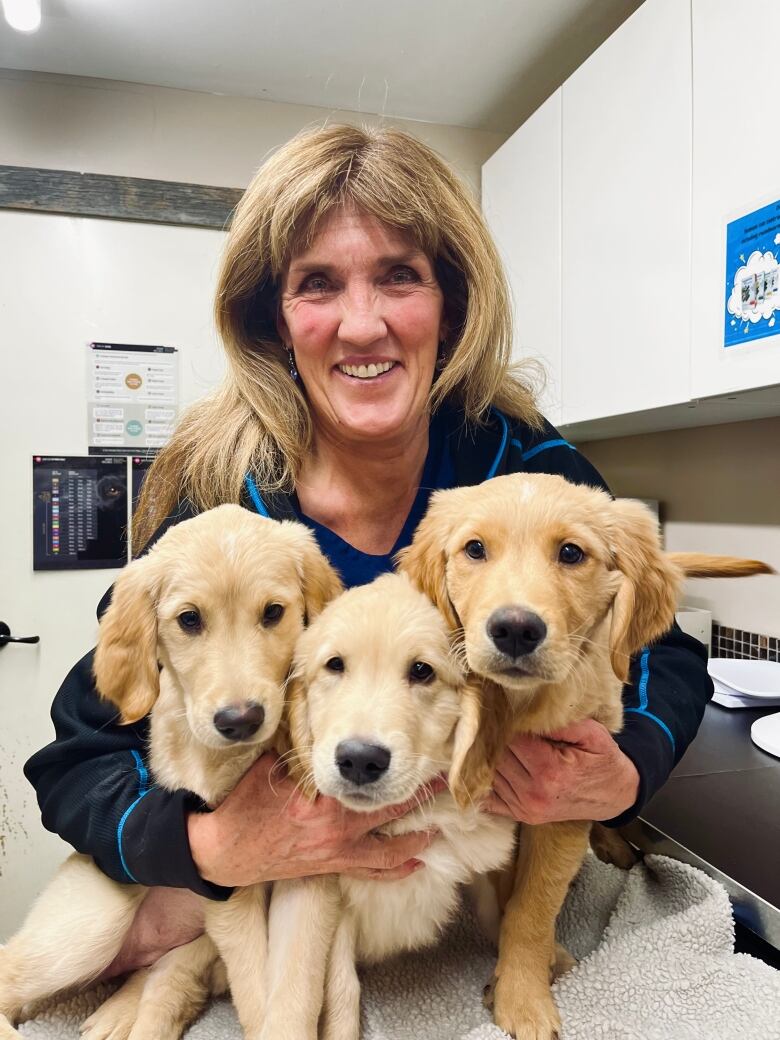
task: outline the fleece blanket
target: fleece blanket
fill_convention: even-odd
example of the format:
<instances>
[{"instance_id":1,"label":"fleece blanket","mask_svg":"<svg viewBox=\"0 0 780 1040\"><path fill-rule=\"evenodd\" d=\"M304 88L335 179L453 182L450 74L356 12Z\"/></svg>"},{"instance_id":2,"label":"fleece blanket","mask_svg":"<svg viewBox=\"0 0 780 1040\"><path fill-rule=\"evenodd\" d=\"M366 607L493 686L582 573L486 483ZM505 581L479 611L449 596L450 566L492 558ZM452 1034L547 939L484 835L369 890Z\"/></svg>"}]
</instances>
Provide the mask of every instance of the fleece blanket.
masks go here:
<instances>
[{"instance_id":1,"label":"fleece blanket","mask_svg":"<svg viewBox=\"0 0 780 1040\"><path fill-rule=\"evenodd\" d=\"M780 973L753 957L733 953L733 918L725 889L700 871L665 857L650 856L627 873L603 864L590 855L573 884L559 922L559 938L580 963L554 985L554 995L563 1020L562 1040L780 1040ZM364 1040L506 1040L481 1003L483 986L492 974L495 956L465 906L436 949L398 958L363 972ZM110 991L101 986L47 1009L21 1027L22 1035L39 1040L78 1040L78 1025ZM220 999L188 1030L188 1040L240 1040L240 1031L230 1003Z\"/></svg>"}]
</instances>

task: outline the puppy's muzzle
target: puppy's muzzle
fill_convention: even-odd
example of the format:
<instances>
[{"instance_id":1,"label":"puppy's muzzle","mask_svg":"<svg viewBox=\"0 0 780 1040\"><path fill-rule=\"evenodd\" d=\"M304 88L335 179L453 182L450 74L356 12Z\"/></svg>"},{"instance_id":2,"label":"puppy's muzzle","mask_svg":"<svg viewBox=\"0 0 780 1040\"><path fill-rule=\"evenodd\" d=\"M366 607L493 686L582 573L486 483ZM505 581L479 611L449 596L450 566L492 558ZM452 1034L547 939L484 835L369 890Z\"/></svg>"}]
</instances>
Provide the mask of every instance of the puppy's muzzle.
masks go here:
<instances>
[{"instance_id":1,"label":"puppy's muzzle","mask_svg":"<svg viewBox=\"0 0 780 1040\"><path fill-rule=\"evenodd\" d=\"M217 711L213 717L213 723L218 732L226 739L232 742L239 742L248 740L256 734L263 724L265 717L264 707L253 700L240 705L231 705Z\"/></svg>"},{"instance_id":2,"label":"puppy's muzzle","mask_svg":"<svg viewBox=\"0 0 780 1040\"><path fill-rule=\"evenodd\" d=\"M544 621L535 613L516 607L504 607L494 611L487 620L486 627L488 636L498 650L512 661L533 653L546 637L547 627Z\"/></svg>"},{"instance_id":3,"label":"puppy's muzzle","mask_svg":"<svg viewBox=\"0 0 780 1040\"><path fill-rule=\"evenodd\" d=\"M340 775L346 780L359 786L373 783L380 779L387 771L391 760L391 752L383 746L356 740L346 740L339 743L335 750L335 759Z\"/></svg>"}]
</instances>

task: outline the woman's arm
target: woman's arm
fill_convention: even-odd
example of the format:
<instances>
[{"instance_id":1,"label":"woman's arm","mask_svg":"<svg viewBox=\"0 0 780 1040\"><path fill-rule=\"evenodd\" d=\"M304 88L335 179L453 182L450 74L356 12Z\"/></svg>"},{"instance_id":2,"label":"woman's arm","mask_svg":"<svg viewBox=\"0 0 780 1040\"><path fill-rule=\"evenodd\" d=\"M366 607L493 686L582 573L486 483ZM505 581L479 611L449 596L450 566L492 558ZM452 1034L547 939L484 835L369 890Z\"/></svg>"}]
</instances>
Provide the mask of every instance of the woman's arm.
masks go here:
<instances>
[{"instance_id":1,"label":"woman's arm","mask_svg":"<svg viewBox=\"0 0 780 1040\"><path fill-rule=\"evenodd\" d=\"M115 707L99 698L92 679L92 651L70 671L51 706L56 739L32 757L25 766L25 775L36 790L44 826L62 837L78 851L92 856L103 872L118 882L188 888L210 898L226 898L229 892L203 882L192 859L187 838L187 817L202 805L195 795L185 791L172 793L154 786L144 760L148 726L146 720L131 726L120 725Z\"/></svg>"},{"instance_id":2,"label":"woman's arm","mask_svg":"<svg viewBox=\"0 0 780 1040\"><path fill-rule=\"evenodd\" d=\"M664 638L648 648L632 662L631 681L623 690L625 728L613 737L602 724L590 720L575 723L547 738L518 734L510 744L500 764L490 806L491 810L531 824L570 819L593 819L615 828L634 819L665 781L696 733L712 689L706 670L706 648L674 627Z\"/></svg>"}]
</instances>

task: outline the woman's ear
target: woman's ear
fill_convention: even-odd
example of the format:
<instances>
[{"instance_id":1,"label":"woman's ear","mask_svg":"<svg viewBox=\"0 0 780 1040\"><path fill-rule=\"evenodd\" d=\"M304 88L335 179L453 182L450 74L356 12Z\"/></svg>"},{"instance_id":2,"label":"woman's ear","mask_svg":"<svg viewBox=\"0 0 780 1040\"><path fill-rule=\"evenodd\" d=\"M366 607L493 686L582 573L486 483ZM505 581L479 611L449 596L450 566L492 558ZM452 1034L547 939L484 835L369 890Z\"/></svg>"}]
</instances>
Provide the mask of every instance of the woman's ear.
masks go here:
<instances>
[{"instance_id":1,"label":"woman's ear","mask_svg":"<svg viewBox=\"0 0 780 1040\"><path fill-rule=\"evenodd\" d=\"M616 675L622 682L627 682L630 658L644 646L663 635L672 625L682 578L681 572L662 551L657 520L647 507L636 501L624 499L610 503L610 538L614 561L620 574L618 590L613 603L610 636L611 664Z\"/></svg>"},{"instance_id":2,"label":"woman's ear","mask_svg":"<svg viewBox=\"0 0 780 1040\"><path fill-rule=\"evenodd\" d=\"M416 529L411 545L397 553L396 560L398 570L408 576L412 583L430 599L445 618L450 629L454 631L461 627L448 594L446 579L446 546L451 532L453 511L448 506L446 496L450 493L445 491L434 494L426 514Z\"/></svg>"},{"instance_id":3,"label":"woman's ear","mask_svg":"<svg viewBox=\"0 0 780 1040\"><path fill-rule=\"evenodd\" d=\"M461 717L456 727L451 767L448 774L449 786L457 805L462 808L478 805L490 791L498 761L510 737L509 724L511 715L503 689L488 681L471 678L465 682L462 693Z\"/></svg>"},{"instance_id":4,"label":"woman's ear","mask_svg":"<svg viewBox=\"0 0 780 1040\"><path fill-rule=\"evenodd\" d=\"M312 762L312 747L313 735L310 727L305 683L300 676L293 675L288 683L287 706L287 721L291 751L287 759L289 773L299 786L306 797L314 798L316 791L313 775Z\"/></svg>"},{"instance_id":5,"label":"woman's ear","mask_svg":"<svg viewBox=\"0 0 780 1040\"><path fill-rule=\"evenodd\" d=\"M159 672L157 656L157 633L156 600L159 589L159 562L152 552L125 566L113 586L111 602L100 623L93 669L97 689L101 696L115 704L120 712L122 724L133 724L150 713L159 694Z\"/></svg>"}]
</instances>

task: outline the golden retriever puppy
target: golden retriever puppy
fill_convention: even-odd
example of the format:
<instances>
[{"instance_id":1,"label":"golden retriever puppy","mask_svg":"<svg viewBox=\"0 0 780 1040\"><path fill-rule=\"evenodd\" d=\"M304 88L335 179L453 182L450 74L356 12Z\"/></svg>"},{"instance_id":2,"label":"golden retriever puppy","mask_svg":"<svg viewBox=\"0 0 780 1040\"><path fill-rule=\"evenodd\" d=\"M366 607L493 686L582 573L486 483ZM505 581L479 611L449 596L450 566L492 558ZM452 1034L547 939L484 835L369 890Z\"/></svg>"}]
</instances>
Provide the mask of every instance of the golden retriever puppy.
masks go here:
<instances>
[{"instance_id":1,"label":"golden retriever puppy","mask_svg":"<svg viewBox=\"0 0 780 1040\"><path fill-rule=\"evenodd\" d=\"M557 475L517 474L493 479L481 485L436 493L410 547L400 554L400 567L442 612L471 672L483 681L483 728L464 765L461 780L476 795L490 789L497 759L514 731L545 735L574 721L594 718L615 733L622 725L621 689L627 678L630 657L670 628L684 575L731 576L771 572L764 563L695 554L666 554L661 551L657 521L640 502L613 499L601 490L571 484ZM569 885L586 851L591 823L577 821L534 826L522 825L513 883L501 926L493 1012L497 1025L519 1040L551 1040L561 1026L549 987L550 966L555 964L555 921Z\"/></svg>"},{"instance_id":2,"label":"golden retriever puppy","mask_svg":"<svg viewBox=\"0 0 780 1040\"><path fill-rule=\"evenodd\" d=\"M439 611L402 575L384 575L369 585L350 590L329 605L298 641L289 707L290 733L298 758L297 773L307 788L335 798L352 811L368 811L404 801L445 771L464 808L459 808L450 789L382 829L389 835L434 828L438 836L420 857L424 867L402 880L378 881L339 877L342 909L337 923L293 914L291 906L275 922L273 902L269 956L271 974L278 980L292 971L304 980L310 968L302 969L315 940L323 948L322 932L336 924L329 957L322 1029L325 1040L355 1040L359 1035L359 985L355 964L379 961L398 952L432 945L457 908L460 884L508 862L513 851L515 826L512 821L478 812L459 780L462 763L479 729L480 703L450 648L448 629ZM301 1037L289 1022L278 1022L276 1037Z\"/></svg>"},{"instance_id":3,"label":"golden retriever puppy","mask_svg":"<svg viewBox=\"0 0 780 1040\"><path fill-rule=\"evenodd\" d=\"M136 722L151 711L150 768L156 784L171 789L189 788L210 805L217 806L256 758L271 746L280 723L294 645L304 626L341 589L338 579L304 526L264 519L234 505L225 505L174 526L145 556L125 567L116 581L112 601L100 625L94 668L98 691L118 707L123 723ZM71 855L34 905L19 933L0 952L0 1037L19 1036L9 1023L29 1003L93 980L113 961L146 890L143 886L118 884L103 875L88 856ZM112 1037L177 1038L218 979L217 950L223 959L234 1001L247 1038L258 1036L265 1008L263 982L266 954L266 895L263 885L236 891L225 904L205 900L207 935L165 956L152 972L140 972L112 1002ZM97 1020L92 1035L110 1035Z\"/></svg>"}]
</instances>

